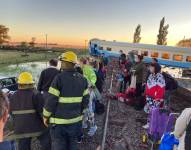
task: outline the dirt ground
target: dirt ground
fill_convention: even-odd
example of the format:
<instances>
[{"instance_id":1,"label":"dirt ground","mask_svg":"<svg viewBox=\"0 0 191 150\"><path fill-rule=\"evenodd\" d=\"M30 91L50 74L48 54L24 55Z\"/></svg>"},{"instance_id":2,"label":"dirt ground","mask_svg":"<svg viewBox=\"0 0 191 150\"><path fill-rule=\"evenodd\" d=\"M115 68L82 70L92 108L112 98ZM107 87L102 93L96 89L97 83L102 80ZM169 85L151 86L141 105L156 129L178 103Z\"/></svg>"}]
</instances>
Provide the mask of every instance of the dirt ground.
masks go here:
<instances>
[{"instance_id":1,"label":"dirt ground","mask_svg":"<svg viewBox=\"0 0 191 150\"><path fill-rule=\"evenodd\" d=\"M143 144L142 141L142 136L145 132L142 127L146 122L147 120L147 116L144 112L143 110L139 111L135 110L134 108L123 103L119 102L116 100L111 100L109 119L106 138L105 149L106 150L148 150L149 148L148 144ZM90 137L86 134L87 132L85 131L85 136L82 143L77 146L79 146L79 150L96 150L96 148L100 145L101 145L103 135L105 119L106 113L105 113L101 115L96 115L96 123L98 127L97 133L92 137ZM174 92L171 98L171 108L173 112L181 112L184 108L189 107L191 107L191 93L184 89L180 88L175 92ZM110 86L112 66L109 66L107 78L105 82L104 89L103 98L103 102L107 107L107 103L109 99L106 95ZM33 150L39 150L38 141L34 140L33 146ZM117 87L114 79L113 84L112 92L116 92ZM114 73L115 75L118 71L114 65ZM106 107L105 110L107 109Z\"/></svg>"},{"instance_id":2,"label":"dirt ground","mask_svg":"<svg viewBox=\"0 0 191 150\"><path fill-rule=\"evenodd\" d=\"M147 119L147 115L144 112L143 110L139 111L135 110L134 108L123 103L119 102L115 100L111 100L109 119L107 133L105 146L105 150L147 150L149 149L149 145L142 142L142 136L145 132L145 130L141 127L146 123ZM184 108L189 107L191 107L191 92L185 89L181 88L178 89L178 90L173 93L171 97L171 101L170 105L172 112L181 112ZM80 150L95 150L98 145L100 145L102 140L104 119L105 114L101 115L103 116L96 116L96 121L98 126L98 130L96 135L92 138L86 137L85 138L82 144L80 144ZM111 72L110 72L106 81L105 85L105 89L109 89L111 78ZM113 81L113 86L112 91L116 93L116 83L117 82ZM107 103L108 99L104 93L103 95L103 100L105 104ZM117 74L117 69L113 71ZM113 69L111 68L108 70L110 71Z\"/></svg>"}]
</instances>

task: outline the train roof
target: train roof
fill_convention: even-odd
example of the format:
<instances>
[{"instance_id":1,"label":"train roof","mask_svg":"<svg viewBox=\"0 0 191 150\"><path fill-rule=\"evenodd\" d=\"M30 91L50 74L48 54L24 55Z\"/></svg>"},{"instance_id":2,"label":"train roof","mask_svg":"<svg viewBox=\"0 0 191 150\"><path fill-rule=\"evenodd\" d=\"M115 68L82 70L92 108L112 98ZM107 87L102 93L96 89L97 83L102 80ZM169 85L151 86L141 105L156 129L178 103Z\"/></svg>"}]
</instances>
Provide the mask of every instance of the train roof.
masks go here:
<instances>
[{"instance_id":1,"label":"train roof","mask_svg":"<svg viewBox=\"0 0 191 150\"><path fill-rule=\"evenodd\" d=\"M127 47L131 47L132 49L135 48L139 48L151 50L157 50L166 51L181 52L190 53L191 55L191 48L177 47L172 46L158 45L148 44L132 43L124 42L108 41L96 39L93 39L89 41L94 42L96 42L94 43L105 45L112 46Z\"/></svg>"}]
</instances>

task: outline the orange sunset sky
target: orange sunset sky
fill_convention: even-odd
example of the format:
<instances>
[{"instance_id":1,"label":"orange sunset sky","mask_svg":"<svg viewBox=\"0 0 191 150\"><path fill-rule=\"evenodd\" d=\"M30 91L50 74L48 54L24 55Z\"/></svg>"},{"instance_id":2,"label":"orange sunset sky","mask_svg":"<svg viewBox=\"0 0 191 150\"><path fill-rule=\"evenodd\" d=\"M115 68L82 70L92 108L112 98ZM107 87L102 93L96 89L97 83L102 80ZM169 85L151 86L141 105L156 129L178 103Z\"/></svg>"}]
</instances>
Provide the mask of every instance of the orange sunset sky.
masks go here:
<instances>
[{"instance_id":1,"label":"orange sunset sky","mask_svg":"<svg viewBox=\"0 0 191 150\"><path fill-rule=\"evenodd\" d=\"M159 27L159 23L164 15L166 18L166 23L170 24L168 38L168 45L175 45L177 42L185 37L190 39L191 35L191 11L190 7L191 1L187 0L163 0L159 1L155 0L92 0L53 0L55 1L47 0L2 0L0 8L0 16L1 24L3 24L10 28L9 34L11 37L11 42L30 41L32 37L36 37L36 42L41 43L45 43L45 34L48 34L48 43L53 43L69 45L84 45L86 40L93 38L98 38L108 40L112 40L128 42L133 42L133 34L137 24L142 24L141 43L146 43L155 44L157 37Z\"/></svg>"}]
</instances>

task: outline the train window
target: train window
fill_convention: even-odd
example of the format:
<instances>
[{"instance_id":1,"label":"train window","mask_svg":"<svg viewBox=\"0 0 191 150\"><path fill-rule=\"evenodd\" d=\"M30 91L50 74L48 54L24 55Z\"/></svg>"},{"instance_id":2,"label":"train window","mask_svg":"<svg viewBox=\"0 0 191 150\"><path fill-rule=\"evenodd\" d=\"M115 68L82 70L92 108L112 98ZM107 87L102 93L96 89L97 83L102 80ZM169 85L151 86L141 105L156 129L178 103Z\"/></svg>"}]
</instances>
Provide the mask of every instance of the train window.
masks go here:
<instances>
[{"instance_id":1,"label":"train window","mask_svg":"<svg viewBox=\"0 0 191 150\"><path fill-rule=\"evenodd\" d=\"M158 58L159 54L158 52L152 52L151 55L151 57Z\"/></svg>"},{"instance_id":2,"label":"train window","mask_svg":"<svg viewBox=\"0 0 191 150\"><path fill-rule=\"evenodd\" d=\"M170 59L170 54L168 53L162 53L162 58L165 59Z\"/></svg>"},{"instance_id":3,"label":"train window","mask_svg":"<svg viewBox=\"0 0 191 150\"><path fill-rule=\"evenodd\" d=\"M107 47L107 50L109 51L113 50L109 47Z\"/></svg>"},{"instance_id":4,"label":"train window","mask_svg":"<svg viewBox=\"0 0 191 150\"><path fill-rule=\"evenodd\" d=\"M146 56L148 56L148 51L141 51L141 55Z\"/></svg>"},{"instance_id":5,"label":"train window","mask_svg":"<svg viewBox=\"0 0 191 150\"><path fill-rule=\"evenodd\" d=\"M183 59L183 55L180 55L177 54L173 55L173 60L178 61L182 61Z\"/></svg>"},{"instance_id":6,"label":"train window","mask_svg":"<svg viewBox=\"0 0 191 150\"><path fill-rule=\"evenodd\" d=\"M103 47L99 47L99 50L103 50Z\"/></svg>"},{"instance_id":7,"label":"train window","mask_svg":"<svg viewBox=\"0 0 191 150\"><path fill-rule=\"evenodd\" d=\"M187 62L191 62L191 56L187 56L186 60Z\"/></svg>"}]
</instances>

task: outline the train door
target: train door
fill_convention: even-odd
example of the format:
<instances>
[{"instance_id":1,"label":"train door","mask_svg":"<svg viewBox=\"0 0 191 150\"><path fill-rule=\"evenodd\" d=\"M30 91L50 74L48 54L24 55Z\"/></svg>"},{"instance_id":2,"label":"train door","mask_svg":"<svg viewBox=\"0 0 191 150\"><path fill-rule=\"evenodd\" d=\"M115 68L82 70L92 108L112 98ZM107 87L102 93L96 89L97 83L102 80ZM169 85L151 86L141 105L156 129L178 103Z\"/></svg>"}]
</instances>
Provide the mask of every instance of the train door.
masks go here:
<instances>
[{"instance_id":1,"label":"train door","mask_svg":"<svg viewBox=\"0 0 191 150\"><path fill-rule=\"evenodd\" d=\"M90 54L93 55L97 55L98 53L97 49L98 45L90 42Z\"/></svg>"}]
</instances>

